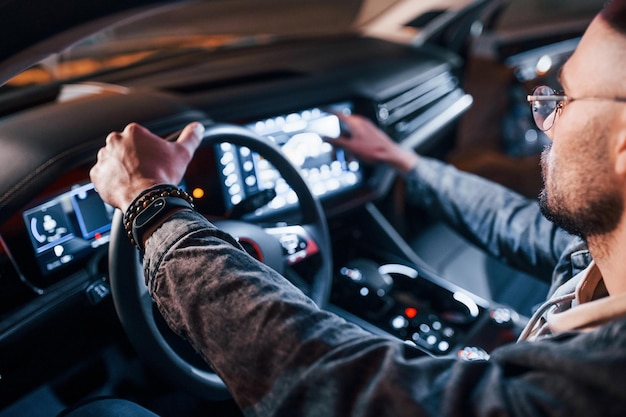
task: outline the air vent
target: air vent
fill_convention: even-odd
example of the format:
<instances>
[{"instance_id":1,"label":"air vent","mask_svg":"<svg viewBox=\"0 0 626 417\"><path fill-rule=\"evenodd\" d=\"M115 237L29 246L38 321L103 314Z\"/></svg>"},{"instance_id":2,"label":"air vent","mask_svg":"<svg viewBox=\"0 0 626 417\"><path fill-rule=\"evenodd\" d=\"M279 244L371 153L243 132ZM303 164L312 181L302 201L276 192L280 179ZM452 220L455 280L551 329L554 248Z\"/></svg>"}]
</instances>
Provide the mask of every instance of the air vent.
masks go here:
<instances>
[{"instance_id":1,"label":"air vent","mask_svg":"<svg viewBox=\"0 0 626 417\"><path fill-rule=\"evenodd\" d=\"M457 78L445 72L418 84L408 90L385 101L377 104L377 117L380 124L397 139L401 139L417 129L425 123L434 118L464 95L463 91L459 88Z\"/></svg>"}]
</instances>

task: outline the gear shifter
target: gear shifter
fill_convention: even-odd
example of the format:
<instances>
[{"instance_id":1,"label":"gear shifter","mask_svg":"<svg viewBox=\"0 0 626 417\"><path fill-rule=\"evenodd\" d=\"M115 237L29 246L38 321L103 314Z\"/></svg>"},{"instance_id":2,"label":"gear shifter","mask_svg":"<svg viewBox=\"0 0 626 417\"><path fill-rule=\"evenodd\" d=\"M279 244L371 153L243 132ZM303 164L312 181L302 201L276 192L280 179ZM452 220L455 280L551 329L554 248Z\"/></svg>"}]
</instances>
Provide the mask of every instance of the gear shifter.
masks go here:
<instances>
[{"instance_id":1,"label":"gear shifter","mask_svg":"<svg viewBox=\"0 0 626 417\"><path fill-rule=\"evenodd\" d=\"M349 301L349 310L356 314L372 315L376 316L383 311L387 309L392 301L387 295L393 286L393 280L388 274L381 274L378 270L378 264L368 259L357 259L349 262L339 270L340 275L345 278L341 286L342 290L337 293Z\"/></svg>"},{"instance_id":2,"label":"gear shifter","mask_svg":"<svg viewBox=\"0 0 626 417\"><path fill-rule=\"evenodd\" d=\"M379 265L375 262L368 259L360 258L349 262L340 270L341 274L349 278L354 282L365 286L381 298L390 291L393 285L393 280L389 275L379 273Z\"/></svg>"}]
</instances>

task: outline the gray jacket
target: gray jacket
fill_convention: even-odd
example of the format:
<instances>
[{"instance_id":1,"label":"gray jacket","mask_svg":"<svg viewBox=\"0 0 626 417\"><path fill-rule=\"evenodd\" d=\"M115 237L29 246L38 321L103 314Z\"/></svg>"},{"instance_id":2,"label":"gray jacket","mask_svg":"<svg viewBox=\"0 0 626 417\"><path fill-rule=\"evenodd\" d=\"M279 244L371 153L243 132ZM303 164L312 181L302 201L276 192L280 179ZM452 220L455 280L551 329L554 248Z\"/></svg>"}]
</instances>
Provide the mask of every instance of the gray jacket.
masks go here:
<instances>
[{"instance_id":1,"label":"gray jacket","mask_svg":"<svg viewBox=\"0 0 626 417\"><path fill-rule=\"evenodd\" d=\"M567 332L532 342L521 342L495 349L488 361L469 361L430 358L403 342L373 335L334 315L321 310L283 277L245 254L234 239L215 228L199 214L181 211L169 219L148 241L143 263L149 290L170 326L190 341L222 378L247 416L573 416L626 416L626 320L616 320L589 332ZM444 218L495 256L517 259L512 264L559 283L569 279L589 262L583 242L554 227L540 216L536 204L482 179L465 175L437 161L423 159L407 178L412 199L443 213Z\"/></svg>"}]
</instances>

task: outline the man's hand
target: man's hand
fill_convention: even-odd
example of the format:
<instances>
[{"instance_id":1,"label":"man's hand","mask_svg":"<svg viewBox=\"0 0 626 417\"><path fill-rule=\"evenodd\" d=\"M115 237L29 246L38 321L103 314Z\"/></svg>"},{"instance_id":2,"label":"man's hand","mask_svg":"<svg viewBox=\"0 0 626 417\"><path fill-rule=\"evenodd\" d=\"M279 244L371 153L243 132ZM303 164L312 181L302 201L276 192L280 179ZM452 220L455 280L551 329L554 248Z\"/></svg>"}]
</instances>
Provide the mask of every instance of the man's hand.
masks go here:
<instances>
[{"instance_id":1,"label":"man's hand","mask_svg":"<svg viewBox=\"0 0 626 417\"><path fill-rule=\"evenodd\" d=\"M367 119L358 115L348 116L338 114L337 116L348 125L350 132L350 137L340 137L336 139L328 139L329 142L347 150L363 161L370 163L377 163L381 162L389 164L397 170L404 173L410 171L417 162L419 158L417 154L410 150L403 149L383 132Z\"/></svg>"},{"instance_id":2,"label":"man's hand","mask_svg":"<svg viewBox=\"0 0 626 417\"><path fill-rule=\"evenodd\" d=\"M103 200L111 205L120 209L125 212L132 200L142 191L154 185L163 183L177 185L181 180L192 157L201 142L204 129L201 123L194 122L185 127L176 141L169 142L155 135L145 128L135 123L128 124L123 132L111 132L106 139L106 146L100 149L97 155L97 162L90 172L90 178Z\"/></svg>"}]
</instances>

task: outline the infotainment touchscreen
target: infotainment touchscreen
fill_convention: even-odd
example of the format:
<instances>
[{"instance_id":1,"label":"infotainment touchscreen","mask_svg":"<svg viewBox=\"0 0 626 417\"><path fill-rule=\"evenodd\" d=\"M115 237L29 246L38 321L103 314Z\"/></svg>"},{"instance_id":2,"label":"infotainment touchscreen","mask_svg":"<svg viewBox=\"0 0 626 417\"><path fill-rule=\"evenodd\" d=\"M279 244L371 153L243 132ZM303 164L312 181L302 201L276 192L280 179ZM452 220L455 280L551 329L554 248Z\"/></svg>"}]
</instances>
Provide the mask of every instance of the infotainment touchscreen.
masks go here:
<instances>
[{"instance_id":1,"label":"infotainment touchscreen","mask_svg":"<svg viewBox=\"0 0 626 417\"><path fill-rule=\"evenodd\" d=\"M104 203L95 190L92 184L85 184L74 188L53 198L42 204L25 211L23 216L27 231L35 254L35 258L41 272L46 275L67 264L86 255L99 246L108 242L108 234L110 230L113 211L112 207Z\"/></svg>"},{"instance_id":2,"label":"infotainment touchscreen","mask_svg":"<svg viewBox=\"0 0 626 417\"><path fill-rule=\"evenodd\" d=\"M267 118L245 124L245 126L264 138L277 144L292 163L300 168L303 176L314 193L320 197L334 194L359 185L362 179L361 168L357 160L348 156L342 149L334 147L324 138L334 138L340 134L340 124L336 113L350 114L352 110L351 103L338 103L323 108L319 107ZM297 203L297 197L273 166L261 156L247 149L224 143L217 150L217 156L227 209L234 207L248 197L264 190L273 189L277 195L268 204L267 209L277 209Z\"/></svg>"}]
</instances>

